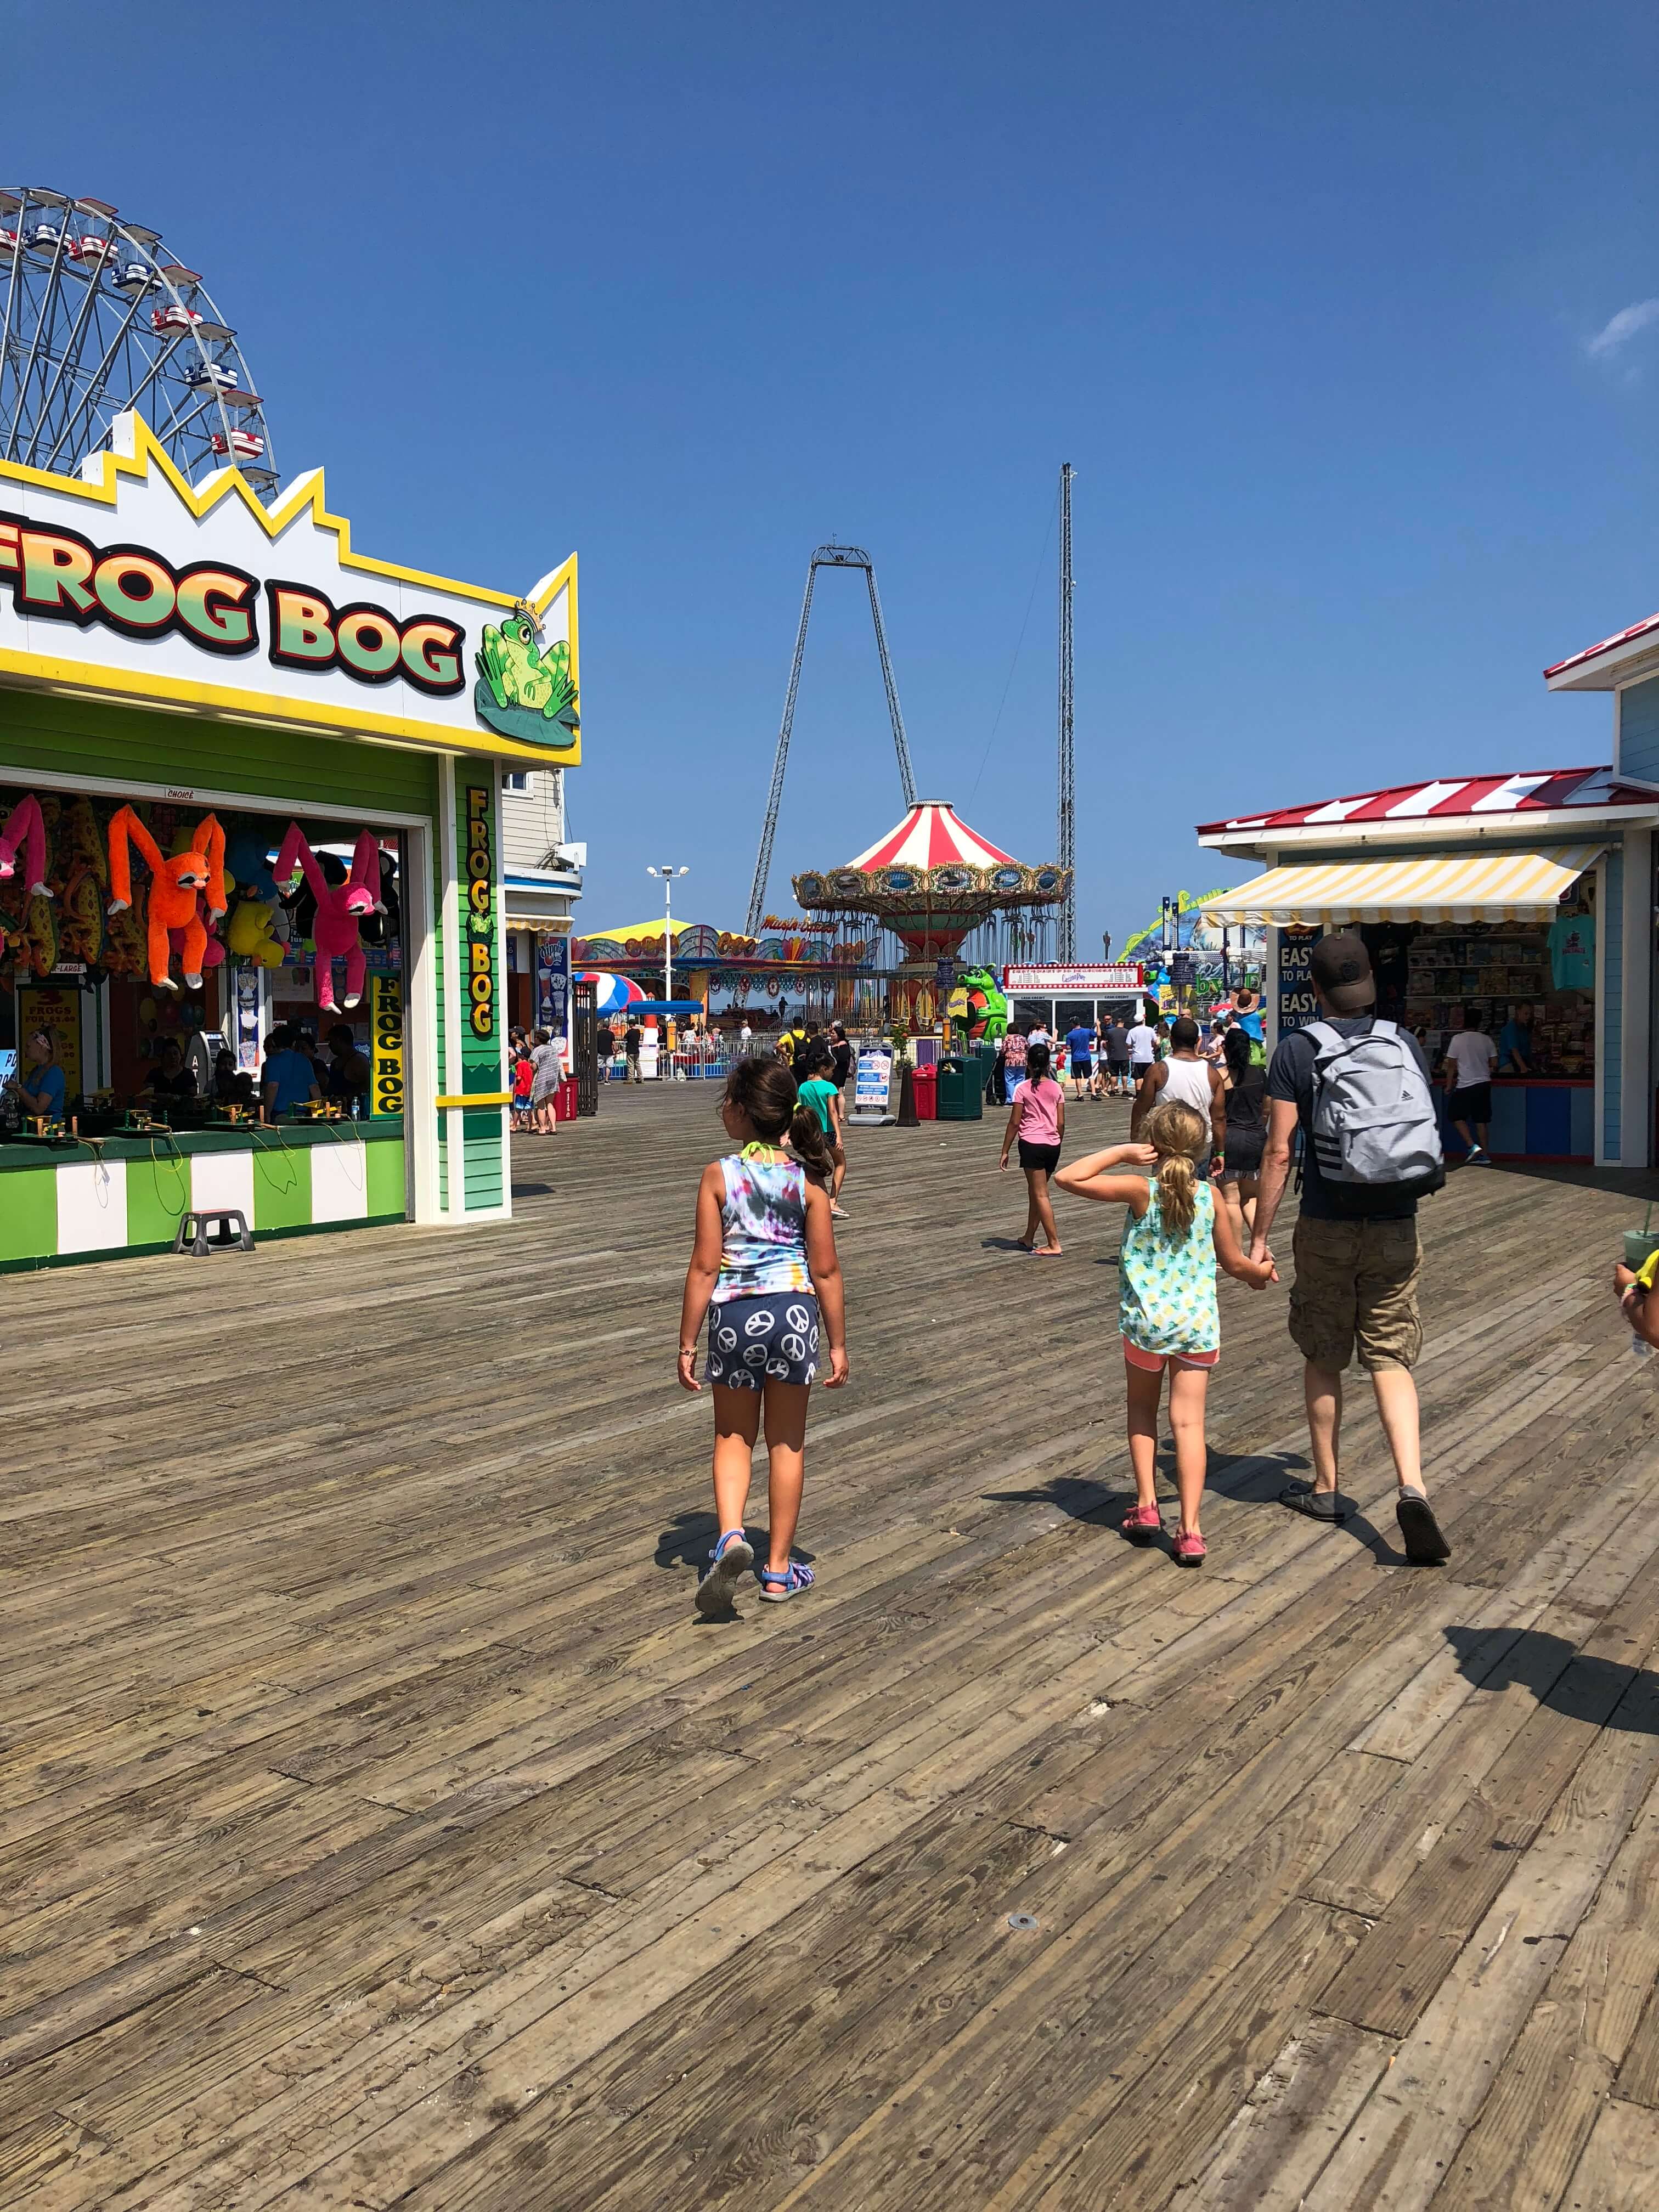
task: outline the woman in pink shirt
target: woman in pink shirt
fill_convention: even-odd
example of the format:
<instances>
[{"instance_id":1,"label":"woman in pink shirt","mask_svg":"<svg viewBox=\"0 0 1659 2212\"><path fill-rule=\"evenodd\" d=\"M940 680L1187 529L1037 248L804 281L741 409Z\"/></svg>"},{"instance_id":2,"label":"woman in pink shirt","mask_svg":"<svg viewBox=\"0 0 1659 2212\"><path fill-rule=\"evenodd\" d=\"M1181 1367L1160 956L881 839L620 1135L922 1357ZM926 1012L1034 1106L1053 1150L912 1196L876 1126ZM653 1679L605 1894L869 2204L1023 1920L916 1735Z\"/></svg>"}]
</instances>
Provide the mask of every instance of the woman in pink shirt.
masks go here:
<instances>
[{"instance_id":1,"label":"woman in pink shirt","mask_svg":"<svg viewBox=\"0 0 1659 2212\"><path fill-rule=\"evenodd\" d=\"M1018 1139L1020 1164L1028 1184L1028 1216L1024 1234L1018 1240L1022 1250L1056 1257L1061 1249L1048 1194L1048 1177L1058 1165L1065 1122L1064 1088L1049 1075L1050 1054L1047 1044L1036 1043L1027 1047L1026 1078L1013 1090L1000 1166L1006 1170L1012 1149ZM1044 1241L1037 1243L1039 1228Z\"/></svg>"}]
</instances>

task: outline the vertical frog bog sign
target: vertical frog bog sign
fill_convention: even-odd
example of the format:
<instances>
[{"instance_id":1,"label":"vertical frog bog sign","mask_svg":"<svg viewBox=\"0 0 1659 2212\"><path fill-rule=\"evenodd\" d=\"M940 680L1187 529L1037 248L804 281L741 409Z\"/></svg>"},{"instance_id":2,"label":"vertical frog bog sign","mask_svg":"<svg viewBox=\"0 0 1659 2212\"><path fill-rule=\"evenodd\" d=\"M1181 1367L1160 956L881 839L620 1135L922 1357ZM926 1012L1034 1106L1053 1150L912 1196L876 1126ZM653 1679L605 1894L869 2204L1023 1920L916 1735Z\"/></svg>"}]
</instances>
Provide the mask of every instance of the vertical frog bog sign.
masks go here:
<instances>
[{"instance_id":1,"label":"vertical frog bog sign","mask_svg":"<svg viewBox=\"0 0 1659 2212\"><path fill-rule=\"evenodd\" d=\"M495 793L492 785L468 784L464 793L464 838L461 889L465 908L468 966L465 979L467 1036L463 1044L484 1047L483 1052L464 1053L464 1064L488 1066L493 1079L499 1077L499 1049L496 1042L497 960L495 904Z\"/></svg>"}]
</instances>

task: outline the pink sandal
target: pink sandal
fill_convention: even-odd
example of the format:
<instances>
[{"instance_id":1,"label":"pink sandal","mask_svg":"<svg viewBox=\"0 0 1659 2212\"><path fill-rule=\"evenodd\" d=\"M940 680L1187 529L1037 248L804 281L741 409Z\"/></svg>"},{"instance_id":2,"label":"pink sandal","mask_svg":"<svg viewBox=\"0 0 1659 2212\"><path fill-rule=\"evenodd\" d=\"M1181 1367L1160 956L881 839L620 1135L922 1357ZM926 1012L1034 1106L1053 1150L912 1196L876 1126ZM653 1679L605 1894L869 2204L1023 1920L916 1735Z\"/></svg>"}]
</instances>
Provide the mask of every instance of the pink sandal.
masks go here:
<instances>
[{"instance_id":1,"label":"pink sandal","mask_svg":"<svg viewBox=\"0 0 1659 2212\"><path fill-rule=\"evenodd\" d=\"M1147 1506L1137 1505L1126 1514L1121 1523L1121 1533L1133 1541L1142 1542L1161 1536L1163 1528L1160 1510L1155 1504Z\"/></svg>"},{"instance_id":2,"label":"pink sandal","mask_svg":"<svg viewBox=\"0 0 1659 2212\"><path fill-rule=\"evenodd\" d=\"M1173 1546L1173 1555L1176 1564L1187 1567L1199 1567L1206 1557L1206 1547L1201 1535L1196 1533L1182 1532L1176 1534Z\"/></svg>"}]
</instances>

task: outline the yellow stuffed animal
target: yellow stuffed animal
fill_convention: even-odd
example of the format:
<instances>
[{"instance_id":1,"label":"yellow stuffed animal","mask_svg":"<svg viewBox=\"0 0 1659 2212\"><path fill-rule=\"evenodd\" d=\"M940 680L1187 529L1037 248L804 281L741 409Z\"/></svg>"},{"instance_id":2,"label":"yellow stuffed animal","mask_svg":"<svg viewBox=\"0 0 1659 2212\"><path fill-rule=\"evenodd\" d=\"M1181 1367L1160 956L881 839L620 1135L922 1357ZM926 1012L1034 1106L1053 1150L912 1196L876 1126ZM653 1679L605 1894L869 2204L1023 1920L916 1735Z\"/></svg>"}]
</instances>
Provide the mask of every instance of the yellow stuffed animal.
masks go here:
<instances>
[{"instance_id":1,"label":"yellow stuffed animal","mask_svg":"<svg viewBox=\"0 0 1659 2212\"><path fill-rule=\"evenodd\" d=\"M231 915L226 940L231 957L250 960L259 967L274 968L282 965L284 947L272 934L279 909L276 904L245 896L239 898ZM227 875L227 889L234 888L234 878Z\"/></svg>"}]
</instances>

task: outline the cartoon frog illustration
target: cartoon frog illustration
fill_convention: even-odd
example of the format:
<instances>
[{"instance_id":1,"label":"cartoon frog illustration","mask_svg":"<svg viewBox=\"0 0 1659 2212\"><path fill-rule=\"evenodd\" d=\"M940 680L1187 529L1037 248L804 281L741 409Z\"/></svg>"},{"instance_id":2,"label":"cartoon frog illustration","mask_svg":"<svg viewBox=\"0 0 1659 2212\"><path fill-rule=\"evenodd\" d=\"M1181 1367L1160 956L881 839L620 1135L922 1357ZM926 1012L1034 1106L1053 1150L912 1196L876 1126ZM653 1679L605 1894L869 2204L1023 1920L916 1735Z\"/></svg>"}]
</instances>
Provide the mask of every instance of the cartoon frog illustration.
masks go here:
<instances>
[{"instance_id":1,"label":"cartoon frog illustration","mask_svg":"<svg viewBox=\"0 0 1659 2212\"><path fill-rule=\"evenodd\" d=\"M569 646L562 640L550 642L544 651L537 646L534 624L526 615L513 615L500 625L485 625L476 663L481 680L475 692L475 707L482 720L501 734L532 742L565 746L573 743L580 726L576 708L577 691L569 672Z\"/></svg>"}]
</instances>

